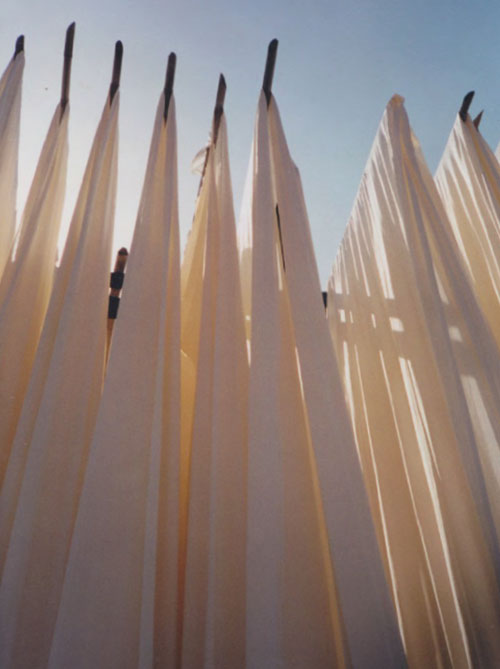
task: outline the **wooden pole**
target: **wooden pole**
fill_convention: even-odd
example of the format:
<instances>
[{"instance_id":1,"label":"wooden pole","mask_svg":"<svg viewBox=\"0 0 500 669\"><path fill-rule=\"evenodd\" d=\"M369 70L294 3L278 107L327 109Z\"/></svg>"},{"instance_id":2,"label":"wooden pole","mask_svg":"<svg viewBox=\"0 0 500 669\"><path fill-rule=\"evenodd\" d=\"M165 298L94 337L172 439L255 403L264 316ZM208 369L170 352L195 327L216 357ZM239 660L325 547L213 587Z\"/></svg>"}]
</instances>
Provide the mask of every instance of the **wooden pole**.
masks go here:
<instances>
[{"instance_id":1,"label":"wooden pole","mask_svg":"<svg viewBox=\"0 0 500 669\"><path fill-rule=\"evenodd\" d=\"M271 91L276 61L278 45L278 39L274 39L269 43L262 88L265 94L268 106L271 98Z\"/></svg>"},{"instance_id":2,"label":"wooden pole","mask_svg":"<svg viewBox=\"0 0 500 669\"><path fill-rule=\"evenodd\" d=\"M115 95L119 87L120 83L122 62L123 56L123 46L122 41L118 40L115 45L114 61L113 63L112 78L109 91L109 102L111 106Z\"/></svg>"},{"instance_id":3,"label":"wooden pole","mask_svg":"<svg viewBox=\"0 0 500 669\"><path fill-rule=\"evenodd\" d=\"M170 100L172 95L175 76L176 64L176 54L172 51L169 56L167 65L166 74L165 84L164 89L164 120L166 124L168 116L168 112Z\"/></svg>"},{"instance_id":4,"label":"wooden pole","mask_svg":"<svg viewBox=\"0 0 500 669\"><path fill-rule=\"evenodd\" d=\"M474 91L470 91L470 92L466 94L463 100L461 107L459 111L459 115L462 121L465 122L467 117L468 112L474 96Z\"/></svg>"},{"instance_id":5,"label":"wooden pole","mask_svg":"<svg viewBox=\"0 0 500 669\"><path fill-rule=\"evenodd\" d=\"M69 100L69 95L71 71L72 60L75 28L75 21L67 28L66 34L64 52L64 60L62 80L60 106L61 104L61 120Z\"/></svg>"},{"instance_id":6,"label":"wooden pole","mask_svg":"<svg viewBox=\"0 0 500 669\"><path fill-rule=\"evenodd\" d=\"M117 317L120 299L120 295L124 280L124 272L128 257L128 250L123 246L117 253L114 269L110 277L110 287L108 313L107 330L106 363L108 358L113 333L114 323Z\"/></svg>"},{"instance_id":7,"label":"wooden pole","mask_svg":"<svg viewBox=\"0 0 500 669\"><path fill-rule=\"evenodd\" d=\"M13 60L15 60L16 56L20 53L24 51L24 35L20 35L17 39L15 45L15 49L13 57Z\"/></svg>"}]
</instances>

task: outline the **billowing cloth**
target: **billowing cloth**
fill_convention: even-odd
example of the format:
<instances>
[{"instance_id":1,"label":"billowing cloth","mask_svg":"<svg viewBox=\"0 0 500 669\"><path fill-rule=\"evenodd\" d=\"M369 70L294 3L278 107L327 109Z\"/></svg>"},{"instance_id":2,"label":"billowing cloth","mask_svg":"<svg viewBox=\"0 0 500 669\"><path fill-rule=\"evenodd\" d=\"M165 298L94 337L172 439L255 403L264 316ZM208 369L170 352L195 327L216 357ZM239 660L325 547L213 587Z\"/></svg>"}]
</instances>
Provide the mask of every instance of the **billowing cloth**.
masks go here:
<instances>
[{"instance_id":1,"label":"billowing cloth","mask_svg":"<svg viewBox=\"0 0 500 669\"><path fill-rule=\"evenodd\" d=\"M24 52L20 52L9 63L0 80L0 277L1 277L10 252L14 236L16 220L16 204L18 160L22 80L25 61Z\"/></svg>"},{"instance_id":2,"label":"billowing cloth","mask_svg":"<svg viewBox=\"0 0 500 669\"><path fill-rule=\"evenodd\" d=\"M384 553L407 655L411 666L496 666L500 658L499 629L498 540L480 460L480 452L461 382L445 312L448 305L461 316L460 330L472 341L477 335L476 358L485 362L481 348L493 356L491 365L497 366L494 341L468 283L454 241L445 231L445 215L436 189L409 125L402 98L394 95L383 116L329 283L328 315L355 430L357 444L381 547Z\"/></svg>"},{"instance_id":3,"label":"billowing cloth","mask_svg":"<svg viewBox=\"0 0 500 669\"><path fill-rule=\"evenodd\" d=\"M404 667L406 663L393 609L378 551L346 409L327 328L298 171L290 159L274 98L268 106L262 93L257 114L252 157L242 215L241 265L250 340L250 366L248 451L247 592L247 668L285 666L367 666Z\"/></svg>"},{"instance_id":4,"label":"billowing cloth","mask_svg":"<svg viewBox=\"0 0 500 669\"><path fill-rule=\"evenodd\" d=\"M49 663L49 667L100 668L174 667L178 653L177 632L179 445L180 324L176 130L174 98L170 100L167 124L163 120L164 98L162 94L158 107L145 179L124 286L119 315L114 330L104 387L84 478Z\"/></svg>"},{"instance_id":5,"label":"billowing cloth","mask_svg":"<svg viewBox=\"0 0 500 669\"><path fill-rule=\"evenodd\" d=\"M119 97L117 93L111 106L107 100L95 138L72 220L61 264L56 277L2 492L0 533L2 553L7 549L0 588L0 666L5 667L46 667L56 618L82 481L102 387L106 338L107 285L109 273L116 193Z\"/></svg>"},{"instance_id":6,"label":"billowing cloth","mask_svg":"<svg viewBox=\"0 0 500 669\"><path fill-rule=\"evenodd\" d=\"M247 450L248 363L242 305L225 117L222 116L216 145L209 146L208 161L182 268L182 349L187 359L184 365L191 370L191 409L186 417L188 421L183 448L187 462L186 556L183 619L182 667L197 669L204 667L245 667L246 462Z\"/></svg>"},{"instance_id":7,"label":"billowing cloth","mask_svg":"<svg viewBox=\"0 0 500 669\"><path fill-rule=\"evenodd\" d=\"M68 126L69 104L61 116L61 106L57 105L37 166L28 196L16 242L15 260L7 263L0 282L0 485L3 480L16 427L30 375L50 296L54 274L58 239L65 190L68 147Z\"/></svg>"}]
</instances>

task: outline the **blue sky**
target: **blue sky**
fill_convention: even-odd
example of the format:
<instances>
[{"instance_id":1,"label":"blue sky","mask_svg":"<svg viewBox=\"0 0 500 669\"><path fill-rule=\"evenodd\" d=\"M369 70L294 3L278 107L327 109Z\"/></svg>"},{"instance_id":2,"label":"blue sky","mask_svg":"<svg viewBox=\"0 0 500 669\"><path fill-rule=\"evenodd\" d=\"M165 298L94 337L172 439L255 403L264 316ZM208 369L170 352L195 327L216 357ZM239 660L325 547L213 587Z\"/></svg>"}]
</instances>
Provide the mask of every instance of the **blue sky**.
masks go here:
<instances>
[{"instance_id":1,"label":"blue sky","mask_svg":"<svg viewBox=\"0 0 500 669\"><path fill-rule=\"evenodd\" d=\"M68 224L94 133L108 90L115 41L120 38L125 45L121 87L120 160L115 246L129 245L141 189L156 103L162 87L168 53L175 50L178 59L175 87L178 124L180 213L182 241L190 227L199 179L189 171L192 158L207 139L219 73L224 72L228 86L226 103L235 204L238 213L250 151L254 118L268 43L275 36L280 41L273 87L293 157L301 172L322 283L326 283L385 104L395 92L405 96L407 111L431 169L435 170L463 96L471 88L477 92L470 112L486 111L480 128L493 149L500 139L500 50L498 46L500 3L489 1L440 0L285 1L120 0L3 0L0 9L0 68L7 66L18 33L26 36L26 65L23 92L19 201L22 207L48 125L59 96L65 30L71 21L77 21L72 75L68 188L63 225Z\"/></svg>"}]
</instances>

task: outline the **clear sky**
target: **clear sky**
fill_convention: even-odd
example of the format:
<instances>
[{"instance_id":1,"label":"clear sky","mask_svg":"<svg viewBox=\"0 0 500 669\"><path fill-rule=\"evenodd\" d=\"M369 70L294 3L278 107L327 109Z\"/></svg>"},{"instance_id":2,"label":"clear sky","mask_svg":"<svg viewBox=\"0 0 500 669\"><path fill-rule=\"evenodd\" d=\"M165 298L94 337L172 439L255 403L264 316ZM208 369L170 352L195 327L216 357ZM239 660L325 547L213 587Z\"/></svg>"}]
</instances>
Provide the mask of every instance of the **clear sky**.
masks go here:
<instances>
[{"instance_id":1,"label":"clear sky","mask_svg":"<svg viewBox=\"0 0 500 669\"><path fill-rule=\"evenodd\" d=\"M500 2L493 0L308 0L141 0L3 0L0 4L0 70L12 56L16 35L25 34L26 65L23 90L20 166L19 203L22 208L52 113L59 99L65 29L73 21L77 21L72 74L68 186L63 226L69 223L91 143L108 91L115 41L120 38L125 46L121 85L120 158L115 248L130 242L141 189L156 104L164 82L166 62L170 50L178 54L175 87L178 127L180 216L182 241L190 228L199 177L190 173L191 160L207 139L219 73L224 72L228 87L225 107L228 124L235 205L238 213L250 151L254 119L268 43L274 36L280 40L273 87L292 154L302 176L322 285L326 283L385 104L395 92L404 96L410 119L431 169L435 170L464 94L472 88L477 92L470 113L486 109L480 128L493 149L500 139Z\"/></svg>"}]
</instances>

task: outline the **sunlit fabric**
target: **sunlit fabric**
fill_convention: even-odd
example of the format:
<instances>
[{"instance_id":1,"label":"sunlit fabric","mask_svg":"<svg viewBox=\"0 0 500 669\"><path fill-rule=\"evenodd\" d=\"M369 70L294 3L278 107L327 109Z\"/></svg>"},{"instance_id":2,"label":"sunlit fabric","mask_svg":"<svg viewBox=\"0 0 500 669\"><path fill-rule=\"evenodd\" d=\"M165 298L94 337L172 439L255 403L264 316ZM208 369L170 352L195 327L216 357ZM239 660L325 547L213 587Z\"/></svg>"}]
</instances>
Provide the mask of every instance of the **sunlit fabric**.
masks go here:
<instances>
[{"instance_id":1,"label":"sunlit fabric","mask_svg":"<svg viewBox=\"0 0 500 669\"><path fill-rule=\"evenodd\" d=\"M112 105L107 101L96 135L69 230L67 243L54 285L2 492L2 550L10 532L0 588L0 665L7 667L46 667L57 613L84 470L101 392L106 339L107 282L110 264L116 190L118 134L117 126L119 100L116 94Z\"/></svg>"},{"instance_id":2,"label":"sunlit fabric","mask_svg":"<svg viewBox=\"0 0 500 669\"><path fill-rule=\"evenodd\" d=\"M10 62L0 78L0 278L7 262L13 241L16 221L16 203L19 142L22 80L25 61L24 52L20 52Z\"/></svg>"},{"instance_id":3,"label":"sunlit fabric","mask_svg":"<svg viewBox=\"0 0 500 669\"><path fill-rule=\"evenodd\" d=\"M298 172L289 156L274 97L268 107L263 92L259 101L251 162L243 208L240 255L249 335L250 361L248 452L247 589L247 667L302 666L406 666L403 651L378 551L347 413L327 329Z\"/></svg>"},{"instance_id":4,"label":"sunlit fabric","mask_svg":"<svg viewBox=\"0 0 500 669\"><path fill-rule=\"evenodd\" d=\"M182 300L182 348L192 371L192 410L186 418L188 422L182 450L188 455L185 567L182 637L182 667L197 669L203 667L245 667L245 613L246 511L248 364L242 305L225 117L222 116L216 144L211 144L200 194L182 268L183 285Z\"/></svg>"},{"instance_id":5,"label":"sunlit fabric","mask_svg":"<svg viewBox=\"0 0 500 669\"><path fill-rule=\"evenodd\" d=\"M65 191L68 144L67 138L69 105L62 114L60 104L56 109L41 153L25 207L20 227L16 237L15 259L7 262L0 283L0 486L3 479L10 451L50 297L55 269L58 237Z\"/></svg>"},{"instance_id":6,"label":"sunlit fabric","mask_svg":"<svg viewBox=\"0 0 500 669\"><path fill-rule=\"evenodd\" d=\"M489 147L468 116L465 122L457 117L435 177L447 217L443 222L455 244L456 253L460 259L489 328L467 327L467 311L462 304L450 298L448 290L444 304L451 340L479 448L479 452L496 529L500 536L500 374L498 346L500 342L500 165Z\"/></svg>"},{"instance_id":7,"label":"sunlit fabric","mask_svg":"<svg viewBox=\"0 0 500 669\"><path fill-rule=\"evenodd\" d=\"M475 294L491 327L496 340L500 345L500 164L480 133L474 126L469 116L465 122L457 117L435 176L435 180L445 208L449 224L448 229L455 239Z\"/></svg>"},{"instance_id":8,"label":"sunlit fabric","mask_svg":"<svg viewBox=\"0 0 500 669\"><path fill-rule=\"evenodd\" d=\"M86 469L82 468L83 483L48 667L86 668L177 666L179 446L180 398L180 329L176 127L174 98L170 100L167 124L163 120L164 99L162 95L158 106L143 189L118 317L114 330L104 387Z\"/></svg>"},{"instance_id":9,"label":"sunlit fabric","mask_svg":"<svg viewBox=\"0 0 500 669\"><path fill-rule=\"evenodd\" d=\"M498 366L496 347L463 270L456 247L445 230L445 214L436 189L409 124L401 97L393 96L382 119L329 283L328 315L353 422L360 459L388 575L410 666L495 666L500 660L499 628L498 539L481 462L481 453L461 382L452 340L460 335L472 339L474 331L481 343L470 350L482 366L486 359L480 348L492 356L492 367ZM457 332L447 327L447 307L461 316Z\"/></svg>"}]
</instances>

